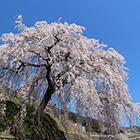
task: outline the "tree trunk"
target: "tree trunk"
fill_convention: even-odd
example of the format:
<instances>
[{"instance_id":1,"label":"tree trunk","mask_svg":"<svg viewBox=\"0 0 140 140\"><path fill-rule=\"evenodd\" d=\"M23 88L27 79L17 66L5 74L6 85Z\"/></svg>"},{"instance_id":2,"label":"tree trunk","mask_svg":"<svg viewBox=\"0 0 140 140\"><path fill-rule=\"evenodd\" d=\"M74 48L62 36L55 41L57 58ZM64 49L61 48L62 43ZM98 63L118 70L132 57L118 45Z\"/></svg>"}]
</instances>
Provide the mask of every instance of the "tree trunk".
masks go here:
<instances>
[{"instance_id":1,"label":"tree trunk","mask_svg":"<svg viewBox=\"0 0 140 140\"><path fill-rule=\"evenodd\" d=\"M52 95L54 92L54 88L52 84L51 83L48 87L48 88L39 106L38 107L34 116L34 120L36 124L39 124L40 123L43 112L47 104L50 100Z\"/></svg>"}]
</instances>

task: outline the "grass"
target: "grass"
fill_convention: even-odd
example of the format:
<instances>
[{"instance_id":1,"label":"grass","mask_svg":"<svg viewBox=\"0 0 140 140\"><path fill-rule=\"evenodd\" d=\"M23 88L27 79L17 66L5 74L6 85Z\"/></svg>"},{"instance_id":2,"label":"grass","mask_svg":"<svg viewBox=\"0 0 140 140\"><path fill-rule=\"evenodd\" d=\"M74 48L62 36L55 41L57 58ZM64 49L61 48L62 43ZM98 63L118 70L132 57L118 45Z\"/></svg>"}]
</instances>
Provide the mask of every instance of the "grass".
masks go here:
<instances>
[{"instance_id":1,"label":"grass","mask_svg":"<svg viewBox=\"0 0 140 140\"><path fill-rule=\"evenodd\" d=\"M17 105L21 105L21 102L16 98L8 94L7 93L6 105L6 116L4 120L0 122L3 124L5 124L2 131L1 131L0 135L9 136L13 137L12 136L14 135L10 135L8 132L8 128L12 126L14 124L16 124L16 121L14 121L15 116L18 114L20 108L17 108ZM80 135L86 138L90 138L90 134L86 133L82 133L78 128L70 123L68 123L68 127L66 128L63 121L59 119L54 117L51 114L51 118L46 114L44 118L44 120L47 125L46 127L49 134L52 135L50 131L49 133L49 129L54 131L60 130L64 132L68 131L67 132L75 134ZM36 129L36 125L35 127L33 121L33 116L35 109L36 108L29 104L27 106L27 117L24 118L24 122L22 126L23 133L26 134L27 134ZM58 129L57 127L58 125Z\"/></svg>"},{"instance_id":2,"label":"grass","mask_svg":"<svg viewBox=\"0 0 140 140\"><path fill-rule=\"evenodd\" d=\"M80 130L71 124L69 124L68 127L68 131L71 133L76 134L80 134Z\"/></svg>"},{"instance_id":3,"label":"grass","mask_svg":"<svg viewBox=\"0 0 140 140\"><path fill-rule=\"evenodd\" d=\"M8 94L6 95L10 98L6 101L10 101L16 104L20 104L20 101L16 98Z\"/></svg>"},{"instance_id":4,"label":"grass","mask_svg":"<svg viewBox=\"0 0 140 140\"><path fill-rule=\"evenodd\" d=\"M51 116L56 122L58 126L58 127L61 131L65 132L66 130L62 123L62 121L57 118L56 118L52 116Z\"/></svg>"},{"instance_id":5,"label":"grass","mask_svg":"<svg viewBox=\"0 0 140 140\"><path fill-rule=\"evenodd\" d=\"M80 130L71 124L69 124L68 130L69 132L75 134L83 136L82 137L90 139L91 138L89 133L84 133ZM94 138L91 139L94 140Z\"/></svg>"},{"instance_id":6,"label":"grass","mask_svg":"<svg viewBox=\"0 0 140 140\"><path fill-rule=\"evenodd\" d=\"M51 116L56 122L58 126L58 127L61 131L66 132L66 131L73 134L81 135L82 137L90 139L90 138L93 140L95 139L93 138L91 138L90 135L91 134L86 133L82 133L82 131L81 131L76 127L69 123L68 126L67 131L66 128L64 126L62 121L52 116Z\"/></svg>"},{"instance_id":7,"label":"grass","mask_svg":"<svg viewBox=\"0 0 140 140\"><path fill-rule=\"evenodd\" d=\"M4 136L8 136L13 137L13 135L11 135L7 132L6 131L4 132L0 132L0 136L3 135Z\"/></svg>"}]
</instances>

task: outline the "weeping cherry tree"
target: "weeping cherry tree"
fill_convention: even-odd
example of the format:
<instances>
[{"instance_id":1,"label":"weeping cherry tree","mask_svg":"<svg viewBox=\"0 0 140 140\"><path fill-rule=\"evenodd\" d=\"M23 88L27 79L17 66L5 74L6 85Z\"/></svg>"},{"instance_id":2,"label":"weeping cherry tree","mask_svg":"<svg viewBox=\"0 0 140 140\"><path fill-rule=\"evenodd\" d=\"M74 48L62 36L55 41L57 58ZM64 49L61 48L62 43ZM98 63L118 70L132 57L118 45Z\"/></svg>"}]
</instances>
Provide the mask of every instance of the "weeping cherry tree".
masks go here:
<instances>
[{"instance_id":1,"label":"weeping cherry tree","mask_svg":"<svg viewBox=\"0 0 140 140\"><path fill-rule=\"evenodd\" d=\"M113 130L118 128L122 122L130 121L131 118L135 120L135 116L139 116L138 105L132 103L131 98L128 92L128 87L126 83L128 77L125 66L124 68L125 61L124 57L117 52L112 48L106 49L104 44L100 44L98 40L94 39L89 39L82 35L84 27L73 24L55 22L50 24L45 21L36 22L34 26L28 27L23 24L21 14L16 21L16 28L18 29L18 33L4 33L1 38L3 43L0 47L0 80L1 84L9 86L16 90L20 88L22 92L18 92L19 96L27 102L31 96L36 96L36 98L41 99L41 101L34 116L34 119L36 123L40 122L42 114L46 106L53 96L58 99L60 98L69 97L69 106L75 103L82 108L83 113L87 111L89 116L108 123L108 127ZM68 87L68 93L63 91ZM102 123L101 124L102 128L104 128Z\"/></svg>"}]
</instances>

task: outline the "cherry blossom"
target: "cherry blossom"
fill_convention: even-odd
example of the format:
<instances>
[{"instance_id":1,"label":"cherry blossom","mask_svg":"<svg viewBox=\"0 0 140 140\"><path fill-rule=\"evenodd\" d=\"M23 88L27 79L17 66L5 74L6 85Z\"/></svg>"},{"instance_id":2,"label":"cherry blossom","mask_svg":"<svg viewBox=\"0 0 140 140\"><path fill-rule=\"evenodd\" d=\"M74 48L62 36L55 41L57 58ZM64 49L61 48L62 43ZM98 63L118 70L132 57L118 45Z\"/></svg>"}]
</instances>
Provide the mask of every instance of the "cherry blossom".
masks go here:
<instances>
[{"instance_id":1,"label":"cherry blossom","mask_svg":"<svg viewBox=\"0 0 140 140\"><path fill-rule=\"evenodd\" d=\"M36 22L34 26L28 28L23 22L22 16L20 14L16 21L16 28L18 29L18 33L4 33L0 39L4 42L0 47L0 82L4 85L9 85L16 90L23 89L19 92L19 96L27 101L31 95L34 96L41 101L36 111L34 120L39 123L44 109L49 101L51 100L52 96L58 100L61 96L62 100L68 95L69 99L68 107L78 102L81 107L82 105L82 112L88 111L88 116L99 119L102 123L107 122L110 131L115 129L119 129L121 123L137 118L133 115L139 116L138 105L134 104L131 99L126 81L128 79L127 68L125 68L125 58L112 48L106 48L103 42L101 45L97 39L89 39L82 35L85 28L81 26L74 24L63 23L59 22L55 22L50 24L45 21ZM63 92L67 86L69 92ZM25 88L27 92L23 92Z\"/></svg>"}]
</instances>

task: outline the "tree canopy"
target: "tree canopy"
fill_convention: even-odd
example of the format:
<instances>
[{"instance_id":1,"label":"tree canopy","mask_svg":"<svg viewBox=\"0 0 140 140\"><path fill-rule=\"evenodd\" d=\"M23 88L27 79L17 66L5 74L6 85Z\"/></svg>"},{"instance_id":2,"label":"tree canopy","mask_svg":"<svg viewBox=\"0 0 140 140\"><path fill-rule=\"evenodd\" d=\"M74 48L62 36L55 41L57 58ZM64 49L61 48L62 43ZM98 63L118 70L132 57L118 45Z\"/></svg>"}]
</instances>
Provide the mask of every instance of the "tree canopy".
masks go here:
<instances>
[{"instance_id":1,"label":"tree canopy","mask_svg":"<svg viewBox=\"0 0 140 140\"><path fill-rule=\"evenodd\" d=\"M126 59L112 48L106 48L106 45L99 43L99 40L93 39L89 39L82 35L84 27L73 24L55 22L50 24L45 21L36 22L34 26L28 27L23 24L21 14L16 21L16 28L18 29L18 33L4 33L0 39L4 42L0 47L0 82L4 85L9 86L18 91L19 89L18 96L29 102L31 96L35 96L37 98L42 100L36 112L35 119L39 123L43 111L48 102L52 99L63 102L66 106L68 108L76 103L77 107L81 109L81 114L89 116L101 120L101 122L108 122L109 130L118 129L121 123L127 121L133 122L139 115L138 109L139 109L137 104L132 103L126 82L128 78L127 69L124 65Z\"/></svg>"}]
</instances>

